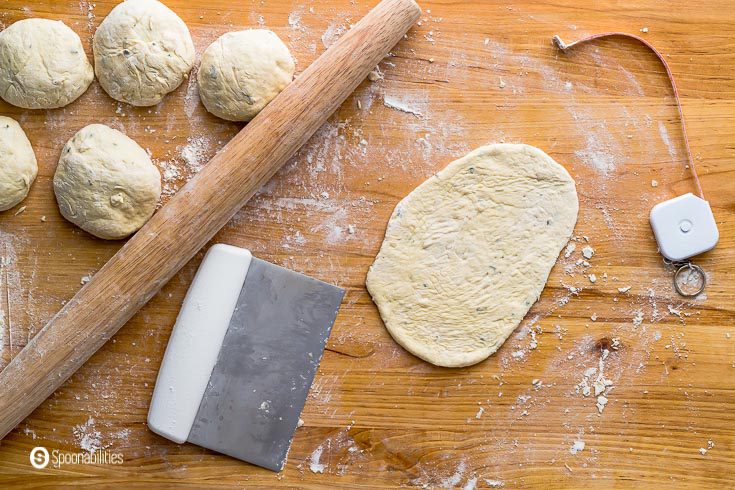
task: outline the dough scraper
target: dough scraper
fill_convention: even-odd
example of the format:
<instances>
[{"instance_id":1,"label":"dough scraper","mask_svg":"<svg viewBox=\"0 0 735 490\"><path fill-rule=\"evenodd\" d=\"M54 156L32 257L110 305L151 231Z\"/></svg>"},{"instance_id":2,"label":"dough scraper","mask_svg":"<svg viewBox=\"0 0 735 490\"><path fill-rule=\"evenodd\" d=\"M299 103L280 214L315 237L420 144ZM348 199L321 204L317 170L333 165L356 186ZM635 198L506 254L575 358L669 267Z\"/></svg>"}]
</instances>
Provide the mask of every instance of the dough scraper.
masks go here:
<instances>
[{"instance_id":1,"label":"dough scraper","mask_svg":"<svg viewBox=\"0 0 735 490\"><path fill-rule=\"evenodd\" d=\"M148 416L148 427L156 433L178 443L189 442L276 471L282 469L301 413L344 293L342 289L253 257L248 250L218 243L209 249L188 291L172 332L157 379Z\"/></svg>"}]
</instances>

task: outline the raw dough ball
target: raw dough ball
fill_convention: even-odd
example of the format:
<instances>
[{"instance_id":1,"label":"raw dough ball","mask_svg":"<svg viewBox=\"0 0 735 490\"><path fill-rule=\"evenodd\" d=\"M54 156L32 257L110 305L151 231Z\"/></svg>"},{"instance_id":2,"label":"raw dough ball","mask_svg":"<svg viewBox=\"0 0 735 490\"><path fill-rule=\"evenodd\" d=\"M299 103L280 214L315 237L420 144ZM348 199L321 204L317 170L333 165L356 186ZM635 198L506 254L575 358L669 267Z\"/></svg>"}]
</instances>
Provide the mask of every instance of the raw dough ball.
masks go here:
<instances>
[{"instance_id":1,"label":"raw dough ball","mask_svg":"<svg viewBox=\"0 0 735 490\"><path fill-rule=\"evenodd\" d=\"M36 177L38 169L34 152L28 139L19 124L11 118L0 116L0 211L8 210L22 201L27 195L31 185Z\"/></svg>"},{"instance_id":2,"label":"raw dough ball","mask_svg":"<svg viewBox=\"0 0 735 490\"><path fill-rule=\"evenodd\" d=\"M93 69L86 56L79 36L62 22L45 19L33 18L16 22L0 33L0 96L9 103L27 109L49 109L62 107L74 101L86 91L94 77Z\"/></svg>"},{"instance_id":3,"label":"raw dough ball","mask_svg":"<svg viewBox=\"0 0 735 490\"><path fill-rule=\"evenodd\" d=\"M195 57L194 45L187 26L174 12L156 0L127 0L115 7L99 26L94 35L93 46L95 65L95 72L102 87L112 98L136 106L150 106L159 103L166 94L176 89L188 75L193 65Z\"/></svg>"},{"instance_id":4,"label":"raw dough ball","mask_svg":"<svg viewBox=\"0 0 735 490\"><path fill-rule=\"evenodd\" d=\"M291 82L296 67L288 49L274 32L263 29L255 29L227 33L216 40L203 53L200 67L197 75L201 100L207 110L216 116L231 121L249 121Z\"/></svg>"},{"instance_id":5,"label":"raw dough ball","mask_svg":"<svg viewBox=\"0 0 735 490\"><path fill-rule=\"evenodd\" d=\"M382 247L368 274L366 284L391 335L408 351L433 364L449 367L467 366L482 361L499 348L539 297L559 253L569 239L577 219L578 201L574 182L565 169L540 150L526 145L500 144L480 148L457 160L418 187L397 205L389 222Z\"/></svg>"},{"instance_id":6,"label":"raw dough ball","mask_svg":"<svg viewBox=\"0 0 735 490\"><path fill-rule=\"evenodd\" d=\"M134 141L121 132L100 124L92 124L81 129L64 146L54 177L54 189L61 213L65 218L95 236L106 239L121 239L138 230L153 214L161 193L160 174L145 151Z\"/></svg>"}]
</instances>

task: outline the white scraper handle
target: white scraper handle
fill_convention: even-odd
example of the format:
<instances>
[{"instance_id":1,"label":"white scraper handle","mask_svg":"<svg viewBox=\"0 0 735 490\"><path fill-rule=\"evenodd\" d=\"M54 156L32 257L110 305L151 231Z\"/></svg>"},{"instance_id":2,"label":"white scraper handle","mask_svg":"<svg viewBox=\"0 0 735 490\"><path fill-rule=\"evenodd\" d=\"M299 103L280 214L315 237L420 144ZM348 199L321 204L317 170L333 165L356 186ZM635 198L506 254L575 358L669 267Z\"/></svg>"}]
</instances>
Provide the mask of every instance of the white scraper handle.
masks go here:
<instances>
[{"instance_id":1,"label":"white scraper handle","mask_svg":"<svg viewBox=\"0 0 735 490\"><path fill-rule=\"evenodd\" d=\"M202 397L205 391L238 300L252 257L248 250L223 244L218 244L211 247L203 260L187 293L173 329L162 363L155 386L148 416L148 426L152 431L177 443L185 443L193 425Z\"/></svg>"}]
</instances>

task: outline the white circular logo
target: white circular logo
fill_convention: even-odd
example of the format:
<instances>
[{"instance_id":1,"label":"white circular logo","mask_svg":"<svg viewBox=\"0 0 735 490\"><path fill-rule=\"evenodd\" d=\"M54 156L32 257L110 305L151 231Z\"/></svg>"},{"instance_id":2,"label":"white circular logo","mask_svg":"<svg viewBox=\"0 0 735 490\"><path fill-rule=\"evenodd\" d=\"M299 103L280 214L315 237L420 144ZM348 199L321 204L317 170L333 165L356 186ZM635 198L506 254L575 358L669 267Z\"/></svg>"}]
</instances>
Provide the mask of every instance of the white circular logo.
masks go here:
<instances>
[{"instance_id":1,"label":"white circular logo","mask_svg":"<svg viewBox=\"0 0 735 490\"><path fill-rule=\"evenodd\" d=\"M49 464L50 458L48 450L44 447L36 447L31 450L30 455L30 462L33 467L37 469L43 469Z\"/></svg>"}]
</instances>

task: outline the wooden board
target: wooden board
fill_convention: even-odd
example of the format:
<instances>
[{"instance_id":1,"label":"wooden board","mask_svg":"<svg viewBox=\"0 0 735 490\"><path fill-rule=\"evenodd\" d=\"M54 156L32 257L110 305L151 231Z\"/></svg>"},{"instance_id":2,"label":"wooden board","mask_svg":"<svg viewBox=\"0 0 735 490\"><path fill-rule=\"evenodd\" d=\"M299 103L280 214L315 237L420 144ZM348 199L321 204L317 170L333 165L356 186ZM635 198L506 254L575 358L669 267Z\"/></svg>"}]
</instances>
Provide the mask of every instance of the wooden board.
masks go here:
<instances>
[{"instance_id":1,"label":"wooden board","mask_svg":"<svg viewBox=\"0 0 735 490\"><path fill-rule=\"evenodd\" d=\"M444 0L423 3L424 19L380 66L385 79L365 82L285 169L227 225L214 241L249 247L257 256L348 289L283 473L275 474L190 445L174 445L146 430L145 419L156 374L175 316L202 254L185 268L61 389L0 443L0 486L104 484L123 486L175 484L193 486L386 487L558 487L692 484L700 487L733 486L731 470L735 462L735 347L734 158L735 60L735 15L728 1L714 0L704 6L678 0L663 9L658 1L584 3L569 1L469 2ZM379 248L387 219L397 201L451 160L484 143L525 142L543 149L566 167L577 181L581 207L575 252L560 257L541 299L498 353L479 365L455 370L434 368L403 351L387 334L364 286L365 274ZM165 200L240 128L208 115L198 101L195 83L186 83L156 107L137 109L112 101L95 82L75 104L54 111L24 111L0 102L0 114L17 118L30 137L39 161L39 176L23 206L0 214L0 254L8 264L1 269L2 365L6 364L122 243L96 240L65 221L56 208L51 181L61 147L79 128L96 121L121 129L149 150L164 174ZM697 166L720 228L719 247L696 260L708 272L707 294L688 302L675 294L646 219L653 204L693 190L671 92L656 58L632 41L605 41L562 55L549 42L554 33L568 41L596 32L617 30L640 34L666 53L680 87ZM167 2L189 25L199 54L222 32L261 25L274 30L290 47L301 71L374 2L171 1ZM63 20L81 36L89 53L89 37L116 2L4 1L0 14L2 25L33 16ZM92 450L122 453L123 465L73 465L35 470L28 461L34 446L73 453ZM578 388L591 368L599 368L605 348L604 375L613 382L603 413ZM596 250L589 267L577 263L586 244Z\"/></svg>"}]
</instances>

